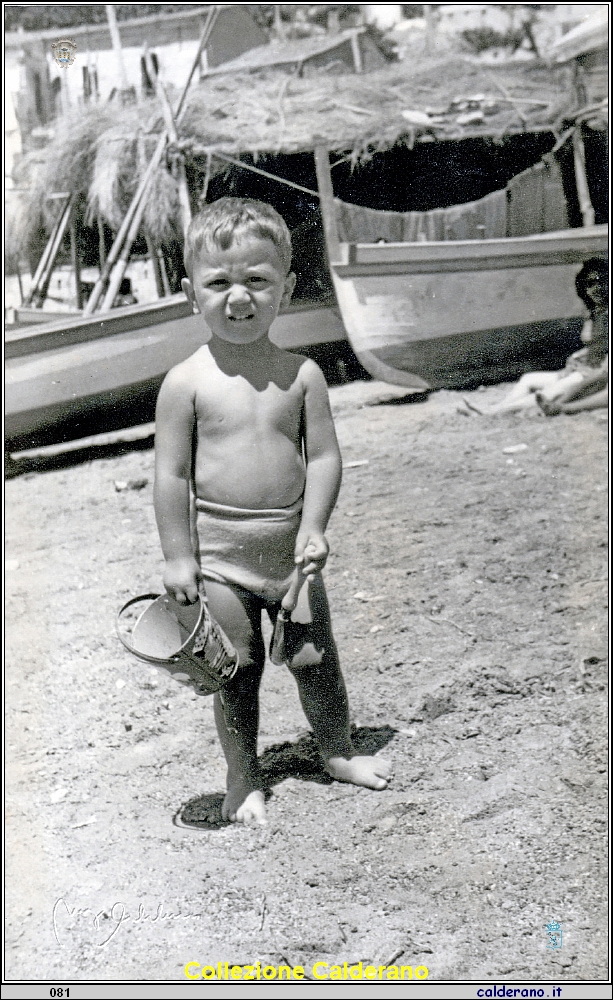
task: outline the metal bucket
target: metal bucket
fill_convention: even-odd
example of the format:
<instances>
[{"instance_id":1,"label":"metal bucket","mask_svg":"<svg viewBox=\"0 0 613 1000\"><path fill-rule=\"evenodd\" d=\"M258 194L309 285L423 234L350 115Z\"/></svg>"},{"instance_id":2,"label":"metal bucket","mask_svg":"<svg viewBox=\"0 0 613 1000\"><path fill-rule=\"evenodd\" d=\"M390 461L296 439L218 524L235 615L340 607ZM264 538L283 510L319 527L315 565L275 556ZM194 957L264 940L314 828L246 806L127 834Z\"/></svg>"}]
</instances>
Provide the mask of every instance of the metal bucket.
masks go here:
<instances>
[{"instance_id":1,"label":"metal bucket","mask_svg":"<svg viewBox=\"0 0 613 1000\"><path fill-rule=\"evenodd\" d=\"M220 626L211 618L205 596L199 594L199 600L191 605L180 605L168 595L145 594L131 599L122 606L117 617L117 633L125 648L142 660L161 666L164 672L179 681L193 686L197 693L204 695L211 694L219 690L235 676L239 665L238 654ZM140 602L150 601L129 630L127 611Z\"/></svg>"}]
</instances>

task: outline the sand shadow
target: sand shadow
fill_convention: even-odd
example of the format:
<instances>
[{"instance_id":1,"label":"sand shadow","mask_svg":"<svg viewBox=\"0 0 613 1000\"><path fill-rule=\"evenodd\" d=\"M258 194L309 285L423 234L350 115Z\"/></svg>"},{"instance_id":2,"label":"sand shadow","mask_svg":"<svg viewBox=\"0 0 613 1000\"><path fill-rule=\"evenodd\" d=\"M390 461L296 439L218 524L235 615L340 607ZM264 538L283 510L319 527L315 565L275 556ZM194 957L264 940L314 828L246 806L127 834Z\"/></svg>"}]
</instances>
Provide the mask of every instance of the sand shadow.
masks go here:
<instances>
[{"instance_id":1,"label":"sand shadow","mask_svg":"<svg viewBox=\"0 0 613 1000\"><path fill-rule=\"evenodd\" d=\"M403 396L396 398L379 399L371 402L367 402L366 405L371 407L388 406L396 406L421 403L425 402L430 398L431 390L421 392L413 392Z\"/></svg>"},{"instance_id":2,"label":"sand shadow","mask_svg":"<svg viewBox=\"0 0 613 1000\"><path fill-rule=\"evenodd\" d=\"M271 796L270 788L289 778L329 785L334 781L324 769L318 745L312 734L308 733L295 742L286 741L266 748L259 758L263 784L267 798ZM175 825L184 828L207 830L211 831L230 825L222 817L223 793L213 793L199 796L191 800L180 808L173 819ZM358 755L372 756L388 744L397 731L388 725L378 727L352 727L352 742Z\"/></svg>"}]
</instances>

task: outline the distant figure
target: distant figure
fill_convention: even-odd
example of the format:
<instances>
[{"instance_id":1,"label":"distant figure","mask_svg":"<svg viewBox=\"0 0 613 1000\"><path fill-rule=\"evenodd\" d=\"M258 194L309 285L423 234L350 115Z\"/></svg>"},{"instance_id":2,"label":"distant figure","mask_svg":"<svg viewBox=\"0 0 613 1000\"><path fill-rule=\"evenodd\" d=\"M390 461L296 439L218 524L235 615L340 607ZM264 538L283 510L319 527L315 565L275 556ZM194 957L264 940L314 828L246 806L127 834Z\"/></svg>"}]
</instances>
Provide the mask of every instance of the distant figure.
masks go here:
<instances>
[{"instance_id":1,"label":"distant figure","mask_svg":"<svg viewBox=\"0 0 613 1000\"><path fill-rule=\"evenodd\" d=\"M606 262L598 258L587 260L577 275L575 282L577 293L589 310L589 318L585 321L581 334L582 341L587 345L569 357L564 369L552 372L530 372L522 376L516 385L502 402L483 411L489 414L518 411L538 405L548 415L571 413L608 406L608 267Z\"/></svg>"},{"instance_id":2,"label":"distant figure","mask_svg":"<svg viewBox=\"0 0 613 1000\"><path fill-rule=\"evenodd\" d=\"M127 278L123 278L120 285L119 290L112 306L117 307L130 305L138 303L138 300L132 290L131 280Z\"/></svg>"}]
</instances>

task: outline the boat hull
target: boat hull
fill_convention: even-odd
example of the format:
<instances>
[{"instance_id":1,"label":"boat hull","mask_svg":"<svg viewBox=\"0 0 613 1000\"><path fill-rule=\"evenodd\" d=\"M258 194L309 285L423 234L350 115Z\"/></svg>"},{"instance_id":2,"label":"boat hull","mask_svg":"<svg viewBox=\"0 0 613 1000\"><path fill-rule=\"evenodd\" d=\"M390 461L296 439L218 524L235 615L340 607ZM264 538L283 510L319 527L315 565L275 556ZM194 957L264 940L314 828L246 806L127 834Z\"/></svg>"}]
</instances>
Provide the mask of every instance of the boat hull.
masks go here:
<instances>
[{"instance_id":1,"label":"boat hull","mask_svg":"<svg viewBox=\"0 0 613 1000\"><path fill-rule=\"evenodd\" d=\"M608 227L598 226L521 238L454 243L341 245L341 260L331 265L337 298L350 344L362 364L372 375L417 391L433 388L460 386L515 377L535 362L549 368L559 367L576 345L584 308L575 291L574 280L585 258L607 255Z\"/></svg>"},{"instance_id":2,"label":"boat hull","mask_svg":"<svg viewBox=\"0 0 613 1000\"><path fill-rule=\"evenodd\" d=\"M14 451L117 429L153 419L157 393L165 375L173 366L186 359L207 341L209 336L200 316L192 314L182 296L175 301L158 306L119 309L106 316L55 323L13 332L6 344L5 387L5 439L7 448ZM322 345L346 340L340 314L334 307L299 306L279 316L271 329L271 340L288 350L317 350Z\"/></svg>"}]
</instances>

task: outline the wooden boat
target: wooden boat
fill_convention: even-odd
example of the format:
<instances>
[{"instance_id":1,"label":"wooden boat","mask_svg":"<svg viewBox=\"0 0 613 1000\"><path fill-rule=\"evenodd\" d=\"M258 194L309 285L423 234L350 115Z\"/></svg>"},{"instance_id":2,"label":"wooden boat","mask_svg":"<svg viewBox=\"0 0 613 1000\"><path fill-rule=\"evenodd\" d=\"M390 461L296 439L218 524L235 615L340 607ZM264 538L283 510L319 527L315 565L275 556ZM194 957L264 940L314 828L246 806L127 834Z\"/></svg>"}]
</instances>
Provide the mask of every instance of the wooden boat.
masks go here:
<instances>
[{"instance_id":1,"label":"wooden boat","mask_svg":"<svg viewBox=\"0 0 613 1000\"><path fill-rule=\"evenodd\" d=\"M79 319L71 318L7 331L5 345L5 447L12 451L82 437L101 431L109 431L152 420L159 386L168 370L191 354L208 339L199 316L193 315L183 293L145 305L133 305ZM277 318L271 330L271 340L287 349L314 350L322 345L345 340L345 332L334 302L315 304L293 304Z\"/></svg>"},{"instance_id":2,"label":"wooden boat","mask_svg":"<svg viewBox=\"0 0 613 1000\"><path fill-rule=\"evenodd\" d=\"M575 291L574 280L583 260L608 253L608 226L598 225L512 238L437 242L347 244L339 241L327 152L317 150L316 159L327 248L336 296L349 342L361 364L374 377L418 392L433 388L461 386L516 377L526 370L526 358L548 368L560 367L575 346L584 309Z\"/></svg>"}]
</instances>

